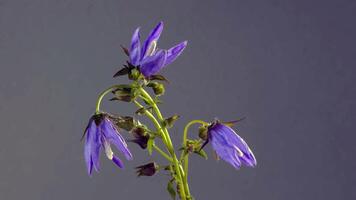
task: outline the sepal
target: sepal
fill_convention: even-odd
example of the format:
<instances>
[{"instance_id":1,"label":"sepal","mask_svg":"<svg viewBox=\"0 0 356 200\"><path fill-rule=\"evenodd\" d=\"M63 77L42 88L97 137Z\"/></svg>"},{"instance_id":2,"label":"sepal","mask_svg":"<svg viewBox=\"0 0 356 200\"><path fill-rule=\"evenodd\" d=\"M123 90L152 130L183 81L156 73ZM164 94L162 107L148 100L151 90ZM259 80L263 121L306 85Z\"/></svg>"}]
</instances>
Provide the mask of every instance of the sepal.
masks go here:
<instances>
[{"instance_id":1,"label":"sepal","mask_svg":"<svg viewBox=\"0 0 356 200\"><path fill-rule=\"evenodd\" d=\"M190 153L193 153L198 155L205 159L208 159L208 157L205 151L203 150L202 149L202 140L187 140L185 147L183 147L179 150L183 150L183 156L185 156Z\"/></svg>"},{"instance_id":2,"label":"sepal","mask_svg":"<svg viewBox=\"0 0 356 200\"><path fill-rule=\"evenodd\" d=\"M179 115L174 115L171 117L167 118L163 121L163 125L168 128L172 128L174 124L180 117Z\"/></svg>"},{"instance_id":3,"label":"sepal","mask_svg":"<svg viewBox=\"0 0 356 200\"><path fill-rule=\"evenodd\" d=\"M125 54L128 56L130 55L129 50L125 47L122 45L120 45L120 46Z\"/></svg>"},{"instance_id":4,"label":"sepal","mask_svg":"<svg viewBox=\"0 0 356 200\"><path fill-rule=\"evenodd\" d=\"M159 74L155 75L152 75L146 78L150 81L155 81L153 80L160 81L161 81L169 83L169 80L164 77L163 75L157 75Z\"/></svg>"},{"instance_id":5,"label":"sepal","mask_svg":"<svg viewBox=\"0 0 356 200\"><path fill-rule=\"evenodd\" d=\"M115 78L116 77L125 75L129 74L131 70L135 68L135 66L131 65L128 61L126 65L124 63L124 67L117 72L115 73L113 77Z\"/></svg>"},{"instance_id":6,"label":"sepal","mask_svg":"<svg viewBox=\"0 0 356 200\"><path fill-rule=\"evenodd\" d=\"M232 127L237 123L245 119L246 119L246 117L242 117L242 118L236 120L225 122L220 122L227 126Z\"/></svg>"},{"instance_id":7,"label":"sepal","mask_svg":"<svg viewBox=\"0 0 356 200\"><path fill-rule=\"evenodd\" d=\"M119 116L111 115L111 114L107 116L114 122L117 127L123 129L127 131L131 131L137 124L137 122L133 117L129 116Z\"/></svg>"},{"instance_id":8,"label":"sepal","mask_svg":"<svg viewBox=\"0 0 356 200\"><path fill-rule=\"evenodd\" d=\"M152 112L152 108L153 109L151 106L146 108L145 107L139 108L135 113L135 114L140 115L141 115L145 114L146 110L150 112Z\"/></svg>"},{"instance_id":9,"label":"sepal","mask_svg":"<svg viewBox=\"0 0 356 200\"><path fill-rule=\"evenodd\" d=\"M208 159L207 153L202 149L198 149L200 150L195 150L194 153L200 156L206 160Z\"/></svg>"}]
</instances>

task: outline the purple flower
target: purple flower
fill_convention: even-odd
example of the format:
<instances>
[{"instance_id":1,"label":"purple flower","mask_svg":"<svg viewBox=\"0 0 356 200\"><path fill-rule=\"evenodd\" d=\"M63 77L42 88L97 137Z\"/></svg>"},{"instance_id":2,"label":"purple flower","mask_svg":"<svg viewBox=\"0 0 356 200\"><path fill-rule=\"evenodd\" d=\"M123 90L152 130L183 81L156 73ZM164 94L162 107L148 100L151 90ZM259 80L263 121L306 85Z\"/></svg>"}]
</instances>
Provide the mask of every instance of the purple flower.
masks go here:
<instances>
[{"instance_id":1,"label":"purple flower","mask_svg":"<svg viewBox=\"0 0 356 200\"><path fill-rule=\"evenodd\" d=\"M116 127L107 114L97 114L92 116L87 127L85 131L85 138L84 155L85 161L87 166L88 174L91 175L93 167L98 173L99 169L99 158L101 146L103 148L108 159L112 160L115 164L121 168L123 167L123 163L118 157L114 155L110 145L113 145L120 151L125 155L126 159L130 160L132 159L132 155L127 146L125 141L118 131Z\"/></svg>"},{"instance_id":2,"label":"purple flower","mask_svg":"<svg viewBox=\"0 0 356 200\"><path fill-rule=\"evenodd\" d=\"M135 66L139 66L141 73L146 77L153 75L160 71L162 68L171 63L179 56L187 45L187 41L182 42L171 48L167 50L157 49L157 42L160 36L163 29L163 22L160 22L151 32L141 47L140 40L140 28L136 29L132 37L131 44L129 52L130 58L130 63Z\"/></svg>"},{"instance_id":3,"label":"purple flower","mask_svg":"<svg viewBox=\"0 0 356 200\"><path fill-rule=\"evenodd\" d=\"M213 148L216 152L219 157L230 164L238 170L242 164L250 167L254 167L257 163L255 158L251 150L248 146L246 142L238 135L235 132L232 128L219 122L214 122L208 129L208 139L211 143Z\"/></svg>"}]
</instances>

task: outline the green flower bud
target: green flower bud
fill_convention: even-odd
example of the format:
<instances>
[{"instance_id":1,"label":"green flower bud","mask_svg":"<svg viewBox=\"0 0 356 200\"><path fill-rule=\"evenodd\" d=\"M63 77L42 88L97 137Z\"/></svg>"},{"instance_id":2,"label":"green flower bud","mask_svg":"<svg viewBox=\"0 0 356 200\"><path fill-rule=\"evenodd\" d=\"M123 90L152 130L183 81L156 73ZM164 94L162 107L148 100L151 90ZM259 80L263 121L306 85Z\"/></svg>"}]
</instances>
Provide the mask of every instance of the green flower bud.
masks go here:
<instances>
[{"instance_id":1,"label":"green flower bud","mask_svg":"<svg viewBox=\"0 0 356 200\"><path fill-rule=\"evenodd\" d=\"M116 100L127 102L130 102L135 99L138 95L138 91L134 88L131 87L131 85L123 85L120 87L113 91L113 93L115 96L114 98L110 99L111 101Z\"/></svg>"},{"instance_id":2,"label":"green flower bud","mask_svg":"<svg viewBox=\"0 0 356 200\"><path fill-rule=\"evenodd\" d=\"M204 140L207 140L208 138L208 128L205 126L200 126L199 129L199 137Z\"/></svg>"},{"instance_id":3,"label":"green flower bud","mask_svg":"<svg viewBox=\"0 0 356 200\"><path fill-rule=\"evenodd\" d=\"M147 84L147 86L152 88L155 94L155 95L159 96L164 94L165 92L165 88L163 84L155 82L151 82Z\"/></svg>"},{"instance_id":4,"label":"green flower bud","mask_svg":"<svg viewBox=\"0 0 356 200\"><path fill-rule=\"evenodd\" d=\"M168 128L174 127L173 126L176 120L178 120L180 116L178 115L173 115L173 116L168 118L163 121L163 125Z\"/></svg>"},{"instance_id":5,"label":"green flower bud","mask_svg":"<svg viewBox=\"0 0 356 200\"><path fill-rule=\"evenodd\" d=\"M133 68L129 73L129 79L132 80L138 80L141 74L136 68Z\"/></svg>"}]
</instances>

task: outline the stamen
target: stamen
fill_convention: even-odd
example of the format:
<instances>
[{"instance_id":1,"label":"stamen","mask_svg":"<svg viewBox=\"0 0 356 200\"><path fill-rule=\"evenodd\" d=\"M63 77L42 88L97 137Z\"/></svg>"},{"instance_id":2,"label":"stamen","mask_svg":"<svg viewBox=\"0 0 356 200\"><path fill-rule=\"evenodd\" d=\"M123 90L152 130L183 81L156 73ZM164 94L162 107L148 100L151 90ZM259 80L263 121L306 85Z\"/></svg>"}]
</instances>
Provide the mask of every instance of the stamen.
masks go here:
<instances>
[{"instance_id":1,"label":"stamen","mask_svg":"<svg viewBox=\"0 0 356 200\"><path fill-rule=\"evenodd\" d=\"M239 155L237 156L242 157L243 157L244 154L243 153L238 147L234 146L234 147L237 151Z\"/></svg>"},{"instance_id":2,"label":"stamen","mask_svg":"<svg viewBox=\"0 0 356 200\"><path fill-rule=\"evenodd\" d=\"M106 141L104 141L104 145L105 153L108 158L108 159L112 160L113 158L113 152L111 148L109 143Z\"/></svg>"},{"instance_id":3,"label":"stamen","mask_svg":"<svg viewBox=\"0 0 356 200\"><path fill-rule=\"evenodd\" d=\"M157 41L152 41L150 44L150 45L147 50L146 52L146 56L152 56L155 52L157 45Z\"/></svg>"}]
</instances>

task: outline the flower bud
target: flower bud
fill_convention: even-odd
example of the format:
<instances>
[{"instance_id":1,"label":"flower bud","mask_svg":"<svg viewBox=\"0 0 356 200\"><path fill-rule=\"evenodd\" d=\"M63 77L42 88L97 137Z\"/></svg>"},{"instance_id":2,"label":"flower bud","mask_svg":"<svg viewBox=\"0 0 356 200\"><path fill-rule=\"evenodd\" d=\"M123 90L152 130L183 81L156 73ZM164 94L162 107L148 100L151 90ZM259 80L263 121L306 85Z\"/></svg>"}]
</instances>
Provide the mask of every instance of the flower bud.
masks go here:
<instances>
[{"instance_id":1,"label":"flower bud","mask_svg":"<svg viewBox=\"0 0 356 200\"><path fill-rule=\"evenodd\" d=\"M207 140L208 138L208 128L205 126L200 126L199 129L199 137L203 140Z\"/></svg>"},{"instance_id":2,"label":"flower bud","mask_svg":"<svg viewBox=\"0 0 356 200\"><path fill-rule=\"evenodd\" d=\"M168 118L163 121L164 126L168 128L174 127L173 126L176 120L178 120L180 116L178 115L173 115L173 116Z\"/></svg>"},{"instance_id":3,"label":"flower bud","mask_svg":"<svg viewBox=\"0 0 356 200\"><path fill-rule=\"evenodd\" d=\"M157 171L158 173L159 166L154 162L150 162L152 163L149 163L145 165L143 165L136 167L137 171L136 170L137 176L153 176Z\"/></svg>"},{"instance_id":4,"label":"flower bud","mask_svg":"<svg viewBox=\"0 0 356 200\"><path fill-rule=\"evenodd\" d=\"M152 88L155 94L155 95L159 96L164 94L165 92L165 88L163 84L155 82L152 82L147 85L147 86Z\"/></svg>"},{"instance_id":5,"label":"flower bud","mask_svg":"<svg viewBox=\"0 0 356 200\"><path fill-rule=\"evenodd\" d=\"M131 132L135 139L131 140L133 142L139 145L142 149L146 149L147 147L148 141L150 137L145 128L141 126L138 126L131 130Z\"/></svg>"},{"instance_id":6,"label":"flower bud","mask_svg":"<svg viewBox=\"0 0 356 200\"><path fill-rule=\"evenodd\" d=\"M110 99L111 101L116 100L118 100L126 102L130 102L135 99L138 94L138 91L134 88L133 88L129 85L121 85L121 87L113 91L113 93L115 96L114 98Z\"/></svg>"},{"instance_id":7,"label":"flower bud","mask_svg":"<svg viewBox=\"0 0 356 200\"><path fill-rule=\"evenodd\" d=\"M132 80L138 80L141 74L136 68L134 68L130 70L129 75L129 79Z\"/></svg>"}]
</instances>

